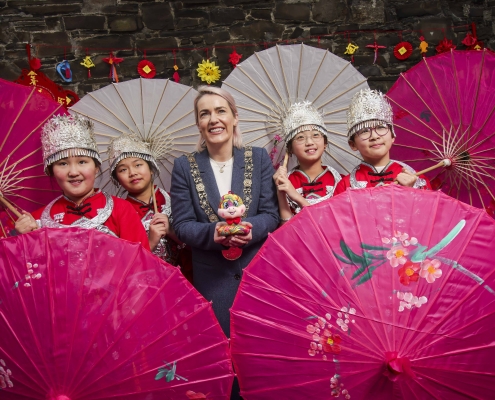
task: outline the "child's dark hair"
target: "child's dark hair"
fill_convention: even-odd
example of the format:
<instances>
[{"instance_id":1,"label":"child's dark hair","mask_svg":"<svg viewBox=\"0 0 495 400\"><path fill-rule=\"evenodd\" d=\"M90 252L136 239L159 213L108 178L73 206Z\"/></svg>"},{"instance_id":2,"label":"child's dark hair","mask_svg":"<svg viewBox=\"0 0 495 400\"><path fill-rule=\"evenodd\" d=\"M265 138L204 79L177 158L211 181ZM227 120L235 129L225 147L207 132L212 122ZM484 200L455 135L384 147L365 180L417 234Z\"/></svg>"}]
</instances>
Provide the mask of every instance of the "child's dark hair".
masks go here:
<instances>
[{"instance_id":1,"label":"child's dark hair","mask_svg":"<svg viewBox=\"0 0 495 400\"><path fill-rule=\"evenodd\" d=\"M53 169L53 165L54 167L55 162L47 166L48 176L52 177L53 175L54 177ZM96 169L100 168L101 164L96 158L91 157L91 158L94 162Z\"/></svg>"},{"instance_id":2,"label":"child's dark hair","mask_svg":"<svg viewBox=\"0 0 495 400\"><path fill-rule=\"evenodd\" d=\"M118 178L117 177L117 172L118 166L116 166L112 172L111 175L114 181L115 182L119 182ZM142 160L146 162L151 172L155 173L155 168L151 162L143 159Z\"/></svg>"}]
</instances>

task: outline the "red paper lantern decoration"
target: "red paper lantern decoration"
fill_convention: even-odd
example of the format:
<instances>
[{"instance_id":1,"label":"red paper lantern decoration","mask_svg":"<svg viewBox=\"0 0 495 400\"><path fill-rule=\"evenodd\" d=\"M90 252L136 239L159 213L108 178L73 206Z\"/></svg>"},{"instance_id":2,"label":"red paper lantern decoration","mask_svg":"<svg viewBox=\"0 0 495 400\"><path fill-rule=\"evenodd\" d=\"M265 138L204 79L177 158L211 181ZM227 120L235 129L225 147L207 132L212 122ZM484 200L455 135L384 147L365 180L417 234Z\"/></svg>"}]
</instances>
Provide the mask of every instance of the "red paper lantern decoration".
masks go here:
<instances>
[{"instance_id":1,"label":"red paper lantern decoration","mask_svg":"<svg viewBox=\"0 0 495 400\"><path fill-rule=\"evenodd\" d=\"M144 59L139 62L137 68L139 74L144 78L150 79L156 76L156 69L154 65L151 61Z\"/></svg>"},{"instance_id":2,"label":"red paper lantern decoration","mask_svg":"<svg viewBox=\"0 0 495 400\"><path fill-rule=\"evenodd\" d=\"M113 81L118 83L119 82L118 73L117 75L116 65L117 65L124 60L123 58L119 58L114 56L112 51L108 58L104 58L103 60L104 62L109 64L110 68L109 78Z\"/></svg>"},{"instance_id":3,"label":"red paper lantern decoration","mask_svg":"<svg viewBox=\"0 0 495 400\"><path fill-rule=\"evenodd\" d=\"M413 47L410 42L401 41L401 42L397 44L394 48L393 52L395 57L400 60L405 60L410 57L413 51Z\"/></svg>"},{"instance_id":4,"label":"red paper lantern decoration","mask_svg":"<svg viewBox=\"0 0 495 400\"><path fill-rule=\"evenodd\" d=\"M236 48L233 48L233 51L229 56L228 62L229 61L232 65L234 69L239 62L242 57L242 54L238 54L235 49Z\"/></svg>"},{"instance_id":5,"label":"red paper lantern decoration","mask_svg":"<svg viewBox=\"0 0 495 400\"><path fill-rule=\"evenodd\" d=\"M456 49L456 45L453 44L452 40L447 40L449 39L445 38L436 46L436 49L437 53L441 53L450 51L451 48L453 50Z\"/></svg>"}]
</instances>

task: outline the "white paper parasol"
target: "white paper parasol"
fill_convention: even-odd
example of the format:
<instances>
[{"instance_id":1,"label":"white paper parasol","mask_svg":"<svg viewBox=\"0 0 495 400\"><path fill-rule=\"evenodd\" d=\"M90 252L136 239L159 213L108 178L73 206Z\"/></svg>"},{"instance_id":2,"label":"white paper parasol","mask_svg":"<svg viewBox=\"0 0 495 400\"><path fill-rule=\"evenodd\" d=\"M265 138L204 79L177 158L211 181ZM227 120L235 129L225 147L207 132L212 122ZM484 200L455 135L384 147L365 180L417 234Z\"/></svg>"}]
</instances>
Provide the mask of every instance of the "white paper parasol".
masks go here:
<instances>
[{"instance_id":1,"label":"white paper parasol","mask_svg":"<svg viewBox=\"0 0 495 400\"><path fill-rule=\"evenodd\" d=\"M359 90L369 88L366 79L351 64L326 50L300 44L294 45L276 46L254 54L236 67L221 86L233 95L239 110L240 126L245 144L266 148L271 155L275 165L282 161L285 151L285 142L277 140L277 135L281 136L282 117L292 103L309 100L321 113L329 133L329 145L323 156L323 163L333 167L341 173L348 174L360 160L359 155L350 150L347 141L346 113L352 97ZM272 150L275 145L277 150Z\"/></svg>"},{"instance_id":2,"label":"white paper parasol","mask_svg":"<svg viewBox=\"0 0 495 400\"><path fill-rule=\"evenodd\" d=\"M133 132L150 144L150 148L160 167L159 185L166 190L170 190L171 175L174 159L182 155L193 151L199 134L195 123L193 104L197 91L190 87L165 79L155 79L151 80L139 78L134 80L109 85L96 91L90 93L68 110L72 113L76 113L89 118L94 121L96 138L103 161L102 169L103 179L100 189L116 193L110 179L107 150L111 139L125 133Z\"/></svg>"}]
</instances>

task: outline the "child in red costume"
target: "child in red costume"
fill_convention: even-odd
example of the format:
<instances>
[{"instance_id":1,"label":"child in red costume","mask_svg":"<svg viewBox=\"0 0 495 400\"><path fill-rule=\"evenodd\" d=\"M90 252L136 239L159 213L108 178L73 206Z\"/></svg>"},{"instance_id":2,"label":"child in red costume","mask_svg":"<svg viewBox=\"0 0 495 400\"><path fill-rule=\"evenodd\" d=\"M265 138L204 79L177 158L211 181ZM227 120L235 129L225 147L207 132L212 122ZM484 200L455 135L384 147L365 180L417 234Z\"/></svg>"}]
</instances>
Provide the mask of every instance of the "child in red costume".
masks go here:
<instances>
[{"instance_id":1,"label":"child in red costume","mask_svg":"<svg viewBox=\"0 0 495 400\"><path fill-rule=\"evenodd\" d=\"M393 127L393 113L390 105L381 92L368 89L359 91L353 98L348 113L348 127L349 145L351 149L360 153L364 161L356 166L351 173L343 178L337 186L335 194L343 193L348 187L354 189L379 186L393 183L421 189L432 189L428 180L424 175L417 177L413 168L402 162L390 159L389 152L391 147L395 140L395 133Z\"/></svg>"},{"instance_id":2,"label":"child in red costume","mask_svg":"<svg viewBox=\"0 0 495 400\"><path fill-rule=\"evenodd\" d=\"M183 245L175 235L172 227L171 202L169 194L164 190L153 185L153 179L159 175L159 170L157 162L148 145L135 135L131 134L124 134L111 142L108 151L111 176L114 183L123 187L128 192L125 200L131 204L138 214L145 229L148 234L149 244L153 253L172 265L180 265L185 276L189 279L191 278L192 268L189 249L185 249ZM155 205L158 212L155 214ZM152 189L155 193L153 197Z\"/></svg>"},{"instance_id":3,"label":"child in red costume","mask_svg":"<svg viewBox=\"0 0 495 400\"><path fill-rule=\"evenodd\" d=\"M146 234L135 211L125 201L109 195L94 188L94 183L101 161L94 138L92 123L84 118L73 116L55 116L43 126L42 142L45 173L54 177L64 194L56 199L46 206L36 211L32 215L26 212L16 221L16 230L20 233L25 233L42 227L59 228L74 226L96 229L117 237L142 244L145 248L149 249Z\"/></svg>"},{"instance_id":4,"label":"child in red costume","mask_svg":"<svg viewBox=\"0 0 495 400\"><path fill-rule=\"evenodd\" d=\"M322 164L321 158L327 145L327 132L322 117L310 102L294 103L290 108L283 122L283 129L286 142L286 150L290 155L295 154L299 165L287 174L287 167L281 166L273 176L278 192L279 210L281 221L285 222L304 207L315 204L332 197L336 185L341 179L341 175L333 168Z\"/></svg>"}]
</instances>

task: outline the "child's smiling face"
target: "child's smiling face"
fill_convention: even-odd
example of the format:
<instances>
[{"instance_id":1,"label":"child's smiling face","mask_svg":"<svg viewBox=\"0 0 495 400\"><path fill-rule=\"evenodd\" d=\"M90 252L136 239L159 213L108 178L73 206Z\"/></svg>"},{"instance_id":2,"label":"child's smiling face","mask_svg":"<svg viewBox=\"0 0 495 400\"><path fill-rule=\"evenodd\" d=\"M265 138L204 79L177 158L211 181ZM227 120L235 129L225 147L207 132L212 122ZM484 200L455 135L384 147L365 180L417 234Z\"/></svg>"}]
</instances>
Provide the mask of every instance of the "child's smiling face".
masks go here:
<instances>
[{"instance_id":1,"label":"child's smiling face","mask_svg":"<svg viewBox=\"0 0 495 400\"><path fill-rule=\"evenodd\" d=\"M395 139L392 135L392 131L390 130L383 136L378 135L374 129L372 129L370 138L365 140L360 137L359 132L355 133L353 140L349 140L349 145L351 149L360 153L365 162L374 166L383 166L387 164L389 160L389 152Z\"/></svg>"},{"instance_id":2,"label":"child's smiling face","mask_svg":"<svg viewBox=\"0 0 495 400\"><path fill-rule=\"evenodd\" d=\"M308 162L319 161L322 156L326 146L324 136L318 130L308 130L297 134L291 141L291 150L300 164L304 164Z\"/></svg>"}]
</instances>

